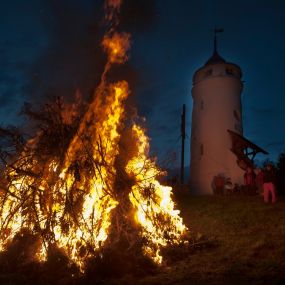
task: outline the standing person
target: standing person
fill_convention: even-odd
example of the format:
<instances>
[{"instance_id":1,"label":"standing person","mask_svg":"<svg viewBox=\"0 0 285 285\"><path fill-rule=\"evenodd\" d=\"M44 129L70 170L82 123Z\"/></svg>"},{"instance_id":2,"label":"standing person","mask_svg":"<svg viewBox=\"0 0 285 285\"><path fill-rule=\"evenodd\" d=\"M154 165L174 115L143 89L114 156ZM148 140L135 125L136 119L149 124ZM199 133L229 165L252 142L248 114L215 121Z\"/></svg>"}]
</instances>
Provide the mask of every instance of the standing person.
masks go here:
<instances>
[{"instance_id":1,"label":"standing person","mask_svg":"<svg viewBox=\"0 0 285 285\"><path fill-rule=\"evenodd\" d=\"M226 194L233 194L233 185L230 177L226 178L224 189L226 190Z\"/></svg>"},{"instance_id":2,"label":"standing person","mask_svg":"<svg viewBox=\"0 0 285 285\"><path fill-rule=\"evenodd\" d=\"M218 175L214 177L214 181L213 182L214 186L215 194L222 195L224 194L225 178L220 174L218 174Z\"/></svg>"},{"instance_id":3,"label":"standing person","mask_svg":"<svg viewBox=\"0 0 285 285\"><path fill-rule=\"evenodd\" d=\"M256 171L256 182L258 193L259 195L263 195L263 187L264 173L262 169L261 168L257 168Z\"/></svg>"},{"instance_id":4,"label":"standing person","mask_svg":"<svg viewBox=\"0 0 285 285\"><path fill-rule=\"evenodd\" d=\"M255 182L256 176L252 168L251 167L247 167L246 171L244 175L244 183L246 190L247 193L250 194L256 194L256 180Z\"/></svg>"},{"instance_id":5,"label":"standing person","mask_svg":"<svg viewBox=\"0 0 285 285\"><path fill-rule=\"evenodd\" d=\"M263 184L263 188L264 202L267 203L269 202L269 197L271 193L271 202L274 203L276 202L276 198L275 181L276 179L273 167L271 164L267 164L265 171L264 169Z\"/></svg>"}]
</instances>

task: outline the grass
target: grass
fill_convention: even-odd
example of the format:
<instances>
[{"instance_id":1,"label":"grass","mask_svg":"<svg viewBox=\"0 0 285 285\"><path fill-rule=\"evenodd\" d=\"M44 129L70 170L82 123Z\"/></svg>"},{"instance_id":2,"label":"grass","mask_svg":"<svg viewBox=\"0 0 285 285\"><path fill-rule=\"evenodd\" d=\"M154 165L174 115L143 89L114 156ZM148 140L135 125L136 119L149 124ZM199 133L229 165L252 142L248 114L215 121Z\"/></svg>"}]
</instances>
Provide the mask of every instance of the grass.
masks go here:
<instances>
[{"instance_id":1,"label":"grass","mask_svg":"<svg viewBox=\"0 0 285 285\"><path fill-rule=\"evenodd\" d=\"M176 258L175 262L147 272L143 266L138 266L142 274L126 275L120 279L113 277L102 279L98 278L98 272L89 274L87 279L71 278L72 269L67 266L57 254L43 267L39 264L17 264L15 260L21 260L22 255L18 254L17 246L10 253L13 258L8 259L2 258L2 265L7 266L0 269L0 284L8 284L12 285L25 284L29 285L34 284L73 285L117 285L121 284L128 285L181 285L192 284L196 285L221 284L229 284L278 285L285 284L285 198L281 199L274 205L264 204L261 197L245 196L191 196L188 192L178 192L176 198L177 206L196 244L184 254L181 248L176 248L171 256ZM118 272L123 270L125 263L129 264L127 260L116 263L116 258L112 256L108 262L113 266L115 265ZM112 269L107 262L101 269L109 274Z\"/></svg>"},{"instance_id":2,"label":"grass","mask_svg":"<svg viewBox=\"0 0 285 285\"><path fill-rule=\"evenodd\" d=\"M194 197L184 193L177 196L178 208L180 209L185 222L196 239L209 239L215 241L215 246L206 247L192 253L185 259L178 262L169 268L163 268L158 275L141 280L139 284L174 284L179 285L190 284L285 284L285 199L280 200L274 205L264 204L261 197L243 196L212 196Z\"/></svg>"}]
</instances>

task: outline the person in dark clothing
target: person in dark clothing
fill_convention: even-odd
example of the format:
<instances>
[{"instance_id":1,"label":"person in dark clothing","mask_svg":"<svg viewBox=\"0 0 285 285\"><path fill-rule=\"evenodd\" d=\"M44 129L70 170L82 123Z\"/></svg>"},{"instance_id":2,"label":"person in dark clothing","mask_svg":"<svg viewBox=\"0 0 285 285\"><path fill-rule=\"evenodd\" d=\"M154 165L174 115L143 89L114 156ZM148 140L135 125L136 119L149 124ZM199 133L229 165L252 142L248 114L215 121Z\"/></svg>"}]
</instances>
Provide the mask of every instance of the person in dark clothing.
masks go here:
<instances>
[{"instance_id":1,"label":"person in dark clothing","mask_svg":"<svg viewBox=\"0 0 285 285\"><path fill-rule=\"evenodd\" d=\"M259 195L263 195L263 188L264 176L264 172L261 168L257 168L256 171L256 181L257 191Z\"/></svg>"},{"instance_id":2,"label":"person in dark clothing","mask_svg":"<svg viewBox=\"0 0 285 285\"><path fill-rule=\"evenodd\" d=\"M218 175L214 177L213 181L214 191L215 194L222 195L224 194L225 178L220 174L218 174Z\"/></svg>"},{"instance_id":3,"label":"person in dark clothing","mask_svg":"<svg viewBox=\"0 0 285 285\"><path fill-rule=\"evenodd\" d=\"M264 202L268 204L269 200L270 194L271 196L271 202L274 203L276 202L276 197L275 182L276 178L274 170L272 165L270 164L269 163L266 167L265 171L264 169L263 182L263 188Z\"/></svg>"},{"instance_id":4,"label":"person in dark clothing","mask_svg":"<svg viewBox=\"0 0 285 285\"><path fill-rule=\"evenodd\" d=\"M244 181L245 189L246 193L252 195L256 194L256 176L252 168L250 167L248 167L244 175Z\"/></svg>"}]
</instances>

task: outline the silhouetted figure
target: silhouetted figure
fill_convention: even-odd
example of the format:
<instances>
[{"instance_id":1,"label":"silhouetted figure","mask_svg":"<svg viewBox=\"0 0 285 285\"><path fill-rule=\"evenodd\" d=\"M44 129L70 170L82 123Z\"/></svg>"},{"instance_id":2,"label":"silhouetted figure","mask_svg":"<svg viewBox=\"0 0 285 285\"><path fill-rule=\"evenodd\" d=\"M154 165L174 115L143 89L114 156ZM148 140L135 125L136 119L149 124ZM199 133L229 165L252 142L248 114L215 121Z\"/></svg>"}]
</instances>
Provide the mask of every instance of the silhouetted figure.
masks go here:
<instances>
[{"instance_id":1,"label":"silhouetted figure","mask_svg":"<svg viewBox=\"0 0 285 285\"><path fill-rule=\"evenodd\" d=\"M264 176L264 172L261 168L257 168L256 171L256 181L257 191L259 195L263 195L263 190Z\"/></svg>"},{"instance_id":2,"label":"silhouetted figure","mask_svg":"<svg viewBox=\"0 0 285 285\"><path fill-rule=\"evenodd\" d=\"M276 202L276 195L275 184L276 178L274 170L272 165L270 164L269 163L266 167L265 171L264 169L263 184L263 188L264 202L267 203L269 202L270 194L271 196L271 202L274 203Z\"/></svg>"},{"instance_id":3,"label":"silhouetted figure","mask_svg":"<svg viewBox=\"0 0 285 285\"><path fill-rule=\"evenodd\" d=\"M235 183L233 189L233 193L236 194L241 194L241 188L239 184L237 183Z\"/></svg>"},{"instance_id":4,"label":"silhouetted figure","mask_svg":"<svg viewBox=\"0 0 285 285\"><path fill-rule=\"evenodd\" d=\"M220 174L218 174L218 175L214 177L213 182L214 189L214 193L219 195L223 195L224 191L225 183L225 178Z\"/></svg>"},{"instance_id":5,"label":"silhouetted figure","mask_svg":"<svg viewBox=\"0 0 285 285\"><path fill-rule=\"evenodd\" d=\"M252 195L256 194L256 180L255 182L256 176L252 168L250 167L248 167L244 175L244 180L245 190L247 194Z\"/></svg>"},{"instance_id":6,"label":"silhouetted figure","mask_svg":"<svg viewBox=\"0 0 285 285\"><path fill-rule=\"evenodd\" d=\"M224 186L226 193L227 194L233 194L233 185L230 177L228 177L227 179L226 177L225 188Z\"/></svg>"}]
</instances>

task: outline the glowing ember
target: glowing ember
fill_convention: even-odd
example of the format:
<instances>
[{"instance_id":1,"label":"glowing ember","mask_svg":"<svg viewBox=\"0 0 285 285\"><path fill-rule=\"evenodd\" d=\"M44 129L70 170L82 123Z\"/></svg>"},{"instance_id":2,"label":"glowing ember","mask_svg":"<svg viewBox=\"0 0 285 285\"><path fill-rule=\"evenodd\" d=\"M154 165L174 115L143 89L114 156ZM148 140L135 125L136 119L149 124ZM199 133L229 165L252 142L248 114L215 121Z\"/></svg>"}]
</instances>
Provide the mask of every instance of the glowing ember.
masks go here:
<instances>
[{"instance_id":1,"label":"glowing ember","mask_svg":"<svg viewBox=\"0 0 285 285\"><path fill-rule=\"evenodd\" d=\"M38 251L34 256L43 262L47 257L47 252L50 247L60 248L65 254L83 270L87 259L95 255L108 241L114 211L127 199L133 209L130 223L134 222L138 225L140 237L148 241L143 247L143 252L157 263L161 263L162 259L160 252L161 248L171 244L179 243L186 230L178 211L174 209L174 205L171 195L171 187L161 185L157 179L162 173L156 166L154 161L148 158L149 141L143 129L137 125L133 125L131 131L135 151L127 160L124 169L128 181L132 181L132 185L124 184L127 189L127 195L121 195L122 189L117 185L122 176L116 165L116 160L121 154L120 143L126 117L124 104L130 92L127 81L108 83L106 77L111 65L125 62L130 44L130 35L125 33L108 32L103 38L102 45L108 56L108 60L99 85L92 101L81 120L76 133L71 137L62 157L55 154L42 156L46 159L40 162L35 153L38 145L44 134L42 130L34 138L27 142L24 150L14 164L6 167L4 174L6 185L0 192L0 250L4 250L6 245L20 232L24 229L39 237ZM71 106L69 115L66 108L61 111L63 124L72 125L78 113L75 105ZM107 15L111 20L119 10L121 1L110 0L106 2Z\"/></svg>"}]
</instances>

